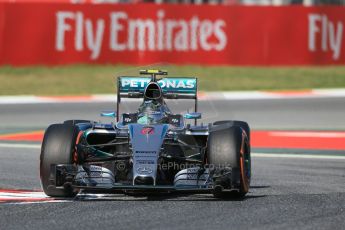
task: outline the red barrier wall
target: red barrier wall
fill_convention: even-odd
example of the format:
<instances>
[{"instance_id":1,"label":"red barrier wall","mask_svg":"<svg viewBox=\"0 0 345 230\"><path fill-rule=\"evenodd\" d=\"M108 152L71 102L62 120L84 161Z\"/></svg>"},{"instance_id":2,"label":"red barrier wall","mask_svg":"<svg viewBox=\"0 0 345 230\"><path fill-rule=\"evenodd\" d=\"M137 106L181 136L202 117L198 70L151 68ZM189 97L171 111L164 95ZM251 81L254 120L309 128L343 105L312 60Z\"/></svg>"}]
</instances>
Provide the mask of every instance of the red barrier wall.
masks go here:
<instances>
[{"instance_id":1,"label":"red barrier wall","mask_svg":"<svg viewBox=\"0 0 345 230\"><path fill-rule=\"evenodd\" d=\"M345 64L345 46L344 37L345 7L314 7L308 8L300 6L278 7L213 6L206 5L196 6L143 4L121 5L103 5L56 3L0 3L0 64L21 65L45 64L50 65L78 63L116 63L139 64L166 63L184 64L223 65L306 65Z\"/></svg>"}]
</instances>

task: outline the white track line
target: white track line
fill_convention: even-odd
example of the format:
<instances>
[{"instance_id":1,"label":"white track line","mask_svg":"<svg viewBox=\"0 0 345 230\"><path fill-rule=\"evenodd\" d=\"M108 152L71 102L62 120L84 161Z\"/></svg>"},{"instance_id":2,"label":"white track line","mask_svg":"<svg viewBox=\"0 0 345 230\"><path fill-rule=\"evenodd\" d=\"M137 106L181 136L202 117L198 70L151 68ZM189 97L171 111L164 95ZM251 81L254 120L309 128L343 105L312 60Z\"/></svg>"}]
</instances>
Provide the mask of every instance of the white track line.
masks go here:
<instances>
[{"instance_id":1,"label":"white track line","mask_svg":"<svg viewBox=\"0 0 345 230\"><path fill-rule=\"evenodd\" d=\"M323 132L315 131L317 132L299 131L280 132L278 131L270 131L269 134L271 136L290 137L306 137L329 138L345 138L345 133L343 132Z\"/></svg>"},{"instance_id":2,"label":"white track line","mask_svg":"<svg viewBox=\"0 0 345 230\"><path fill-rule=\"evenodd\" d=\"M39 144L30 144L14 143L0 143L0 147L3 148L18 148L35 149L40 149L41 147L41 145Z\"/></svg>"},{"instance_id":3,"label":"white track line","mask_svg":"<svg viewBox=\"0 0 345 230\"><path fill-rule=\"evenodd\" d=\"M5 202L1 204L8 205L21 205L32 204L36 204L53 203L59 203L72 202L72 200L49 200L45 201L35 201L29 202L31 201L25 202Z\"/></svg>"},{"instance_id":4,"label":"white track line","mask_svg":"<svg viewBox=\"0 0 345 230\"><path fill-rule=\"evenodd\" d=\"M252 153L251 155L252 157L267 158L290 158L309 159L330 159L345 160L345 154L344 156L328 155L324 155L306 154L297 154L279 153Z\"/></svg>"}]
</instances>

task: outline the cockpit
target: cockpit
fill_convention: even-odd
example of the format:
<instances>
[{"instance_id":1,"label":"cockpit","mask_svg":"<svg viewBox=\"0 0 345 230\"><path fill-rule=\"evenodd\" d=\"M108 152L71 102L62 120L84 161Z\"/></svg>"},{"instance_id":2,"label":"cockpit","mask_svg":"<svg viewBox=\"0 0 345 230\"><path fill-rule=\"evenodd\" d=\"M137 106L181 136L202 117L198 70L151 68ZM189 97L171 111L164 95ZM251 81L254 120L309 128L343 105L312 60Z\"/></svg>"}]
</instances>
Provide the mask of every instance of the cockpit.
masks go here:
<instances>
[{"instance_id":1,"label":"cockpit","mask_svg":"<svg viewBox=\"0 0 345 230\"><path fill-rule=\"evenodd\" d=\"M168 123L169 119L168 120L168 116L170 113L166 105L163 104L163 105L156 101L152 100L147 100L143 102L143 103L140 107L138 113L138 118L137 122L140 124L148 125L153 124L161 124Z\"/></svg>"},{"instance_id":2,"label":"cockpit","mask_svg":"<svg viewBox=\"0 0 345 230\"><path fill-rule=\"evenodd\" d=\"M144 94L144 100L138 110L138 118L137 122L140 124L148 125L153 124L165 124L169 122L168 115L172 113L170 111L169 109L166 105L163 99L162 91L159 85L155 82L151 82L146 88Z\"/></svg>"},{"instance_id":3,"label":"cockpit","mask_svg":"<svg viewBox=\"0 0 345 230\"><path fill-rule=\"evenodd\" d=\"M169 124L173 128L183 128L184 122L182 116L178 114L172 114L170 110L167 105L163 99L162 90L157 82L150 82L145 89L143 97L144 99L137 112L129 114L124 114L122 119L121 126L126 126L131 123L136 123L144 125L163 124Z\"/></svg>"}]
</instances>

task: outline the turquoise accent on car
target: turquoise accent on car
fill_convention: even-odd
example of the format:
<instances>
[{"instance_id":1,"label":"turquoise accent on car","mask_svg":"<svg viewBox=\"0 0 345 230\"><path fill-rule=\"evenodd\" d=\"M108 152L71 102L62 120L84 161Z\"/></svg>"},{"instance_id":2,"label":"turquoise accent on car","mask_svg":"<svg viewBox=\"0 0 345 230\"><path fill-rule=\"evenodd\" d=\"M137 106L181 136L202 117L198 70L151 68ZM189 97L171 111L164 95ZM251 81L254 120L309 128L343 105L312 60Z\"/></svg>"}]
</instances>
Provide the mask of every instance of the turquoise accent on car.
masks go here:
<instances>
[{"instance_id":1,"label":"turquoise accent on car","mask_svg":"<svg viewBox=\"0 0 345 230\"><path fill-rule=\"evenodd\" d=\"M103 111L103 113L102 111L100 115L103 117L110 117L115 118L116 116L116 112L112 111Z\"/></svg>"},{"instance_id":2,"label":"turquoise accent on car","mask_svg":"<svg viewBox=\"0 0 345 230\"><path fill-rule=\"evenodd\" d=\"M184 115L184 118L187 119L201 119L201 113L195 112L191 113L188 113Z\"/></svg>"},{"instance_id":3,"label":"turquoise accent on car","mask_svg":"<svg viewBox=\"0 0 345 230\"><path fill-rule=\"evenodd\" d=\"M149 124L149 120L148 116L144 116L140 118L139 118L137 122L138 124L147 125Z\"/></svg>"}]
</instances>

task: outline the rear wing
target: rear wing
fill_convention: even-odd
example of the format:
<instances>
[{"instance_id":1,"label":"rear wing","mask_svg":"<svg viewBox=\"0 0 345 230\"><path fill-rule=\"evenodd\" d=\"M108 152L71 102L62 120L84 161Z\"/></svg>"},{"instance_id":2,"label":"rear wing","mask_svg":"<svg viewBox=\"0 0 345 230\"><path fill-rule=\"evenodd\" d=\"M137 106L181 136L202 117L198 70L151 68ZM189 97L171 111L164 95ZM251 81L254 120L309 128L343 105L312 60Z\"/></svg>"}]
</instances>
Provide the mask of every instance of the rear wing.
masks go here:
<instances>
[{"instance_id":1,"label":"rear wing","mask_svg":"<svg viewBox=\"0 0 345 230\"><path fill-rule=\"evenodd\" d=\"M153 80L157 82L160 86L163 94L163 98L168 99L195 99L195 112L197 112L197 88L198 90L197 82L197 78L193 77L165 77L158 80L152 77L141 77L119 76L117 82L117 122L119 118L119 105L121 102L121 98L143 98L145 89L148 84ZM147 74L146 72L143 74Z\"/></svg>"},{"instance_id":2,"label":"rear wing","mask_svg":"<svg viewBox=\"0 0 345 230\"><path fill-rule=\"evenodd\" d=\"M197 78L177 77L168 77L157 80L157 82L160 86L162 90L163 97L167 99L196 99L197 95ZM118 94L119 98L142 98L144 94L144 91L148 83L152 80L151 77L118 77Z\"/></svg>"}]
</instances>

